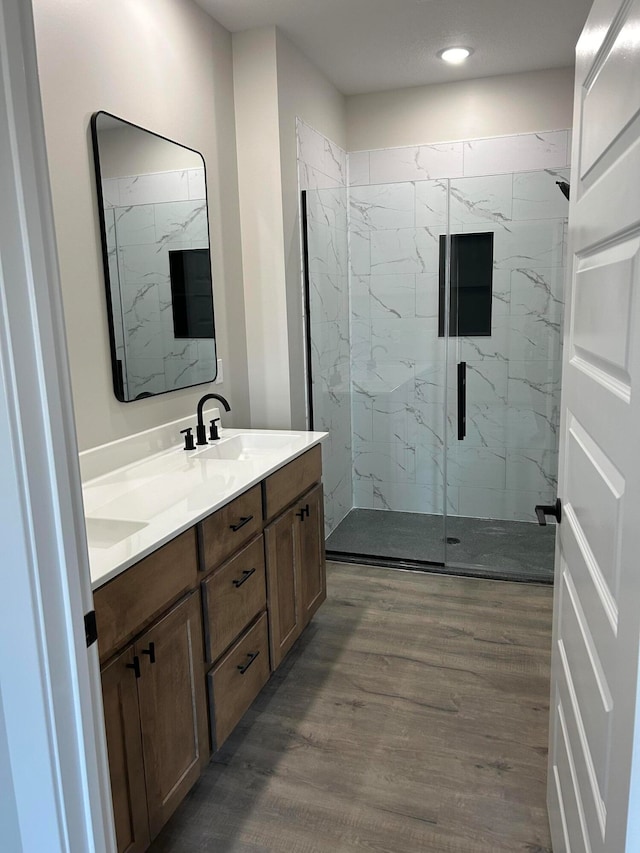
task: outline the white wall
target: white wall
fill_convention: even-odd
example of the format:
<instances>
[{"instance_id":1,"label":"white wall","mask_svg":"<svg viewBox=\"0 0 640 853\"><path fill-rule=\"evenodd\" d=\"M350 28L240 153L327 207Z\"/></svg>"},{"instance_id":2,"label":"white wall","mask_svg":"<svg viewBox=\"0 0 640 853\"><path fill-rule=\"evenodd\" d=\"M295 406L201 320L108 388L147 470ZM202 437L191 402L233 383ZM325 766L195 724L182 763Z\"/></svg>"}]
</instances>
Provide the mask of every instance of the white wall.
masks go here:
<instances>
[{"instance_id":1,"label":"white wall","mask_svg":"<svg viewBox=\"0 0 640 853\"><path fill-rule=\"evenodd\" d=\"M252 427L286 428L290 425L288 342L283 244L281 185L277 97L276 30L272 27L233 34L234 84L241 226L247 334L248 372L251 403Z\"/></svg>"},{"instance_id":2,"label":"white wall","mask_svg":"<svg viewBox=\"0 0 640 853\"><path fill-rule=\"evenodd\" d=\"M347 98L347 147L349 151L405 146L561 129L572 126L573 86L573 67L532 72L352 96Z\"/></svg>"},{"instance_id":3,"label":"white wall","mask_svg":"<svg viewBox=\"0 0 640 853\"><path fill-rule=\"evenodd\" d=\"M252 426L274 428L305 427L305 390L298 208L297 160L295 119L297 115L340 144L345 138L344 98L274 26L233 34L234 77L245 293Z\"/></svg>"},{"instance_id":4,"label":"white wall","mask_svg":"<svg viewBox=\"0 0 640 853\"><path fill-rule=\"evenodd\" d=\"M276 32L281 177L282 181L282 206L289 343L291 413L292 426L304 429L306 412L303 306L301 283L301 255L296 127L297 116L344 150L346 141L346 111L345 98L306 58L281 32Z\"/></svg>"},{"instance_id":5,"label":"white wall","mask_svg":"<svg viewBox=\"0 0 640 853\"><path fill-rule=\"evenodd\" d=\"M98 0L83 4L72 0L34 0L37 46L71 371L80 450L193 413L199 396L212 386L201 386L127 404L120 404L113 395L100 243L89 122L93 112L102 109L202 152L207 165L218 350L224 361L224 385L214 387L230 397L233 423L248 423L249 413L235 146L231 35L190 0L156 0L152 3Z\"/></svg>"},{"instance_id":6,"label":"white wall","mask_svg":"<svg viewBox=\"0 0 640 853\"><path fill-rule=\"evenodd\" d=\"M199 154L165 139L126 125L115 128L105 128L106 117L99 117L98 124L101 175L103 179L160 172L202 168L202 159Z\"/></svg>"}]
</instances>

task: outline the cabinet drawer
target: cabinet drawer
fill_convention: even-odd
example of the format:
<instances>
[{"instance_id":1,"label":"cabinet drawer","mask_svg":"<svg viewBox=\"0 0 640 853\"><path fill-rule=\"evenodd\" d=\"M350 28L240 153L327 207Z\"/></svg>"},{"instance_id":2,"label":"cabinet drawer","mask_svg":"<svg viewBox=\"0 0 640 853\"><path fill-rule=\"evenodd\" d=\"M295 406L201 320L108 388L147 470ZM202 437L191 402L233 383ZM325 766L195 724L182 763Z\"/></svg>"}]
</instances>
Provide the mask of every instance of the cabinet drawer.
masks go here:
<instances>
[{"instance_id":1,"label":"cabinet drawer","mask_svg":"<svg viewBox=\"0 0 640 853\"><path fill-rule=\"evenodd\" d=\"M271 519L321 479L322 467L320 446L316 445L302 455L268 477L264 484L265 492L266 518Z\"/></svg>"},{"instance_id":2,"label":"cabinet drawer","mask_svg":"<svg viewBox=\"0 0 640 853\"><path fill-rule=\"evenodd\" d=\"M94 606L96 614L100 660L104 661L126 642L138 633L182 595L197 586L197 553L195 532L192 528L165 545L94 592Z\"/></svg>"},{"instance_id":3,"label":"cabinet drawer","mask_svg":"<svg viewBox=\"0 0 640 853\"><path fill-rule=\"evenodd\" d=\"M240 720L270 676L267 623L266 612L240 639L208 675L211 713L211 734L214 751L219 749Z\"/></svg>"},{"instance_id":4,"label":"cabinet drawer","mask_svg":"<svg viewBox=\"0 0 640 853\"><path fill-rule=\"evenodd\" d=\"M203 587L207 660L212 663L222 654L229 645L260 612L266 608L266 589L263 536L260 536L202 583Z\"/></svg>"},{"instance_id":5,"label":"cabinet drawer","mask_svg":"<svg viewBox=\"0 0 640 853\"><path fill-rule=\"evenodd\" d=\"M218 565L235 552L240 546L260 532L262 528L262 505L261 486L257 485L240 496L201 522L200 529L202 548L202 570L207 571Z\"/></svg>"}]
</instances>

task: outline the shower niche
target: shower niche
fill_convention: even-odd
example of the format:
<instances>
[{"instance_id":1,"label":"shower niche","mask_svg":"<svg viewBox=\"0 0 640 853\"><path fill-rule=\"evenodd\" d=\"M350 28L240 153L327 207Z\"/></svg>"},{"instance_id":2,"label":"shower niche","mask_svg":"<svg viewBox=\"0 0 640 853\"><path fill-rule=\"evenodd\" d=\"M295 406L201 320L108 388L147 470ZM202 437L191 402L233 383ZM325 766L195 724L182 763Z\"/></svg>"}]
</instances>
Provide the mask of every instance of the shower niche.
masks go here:
<instances>
[{"instance_id":1,"label":"shower niche","mask_svg":"<svg viewBox=\"0 0 640 853\"><path fill-rule=\"evenodd\" d=\"M493 279L493 232L480 233L441 235L439 245L439 337L445 337L445 316L449 317L449 336L491 336L492 283Z\"/></svg>"}]
</instances>

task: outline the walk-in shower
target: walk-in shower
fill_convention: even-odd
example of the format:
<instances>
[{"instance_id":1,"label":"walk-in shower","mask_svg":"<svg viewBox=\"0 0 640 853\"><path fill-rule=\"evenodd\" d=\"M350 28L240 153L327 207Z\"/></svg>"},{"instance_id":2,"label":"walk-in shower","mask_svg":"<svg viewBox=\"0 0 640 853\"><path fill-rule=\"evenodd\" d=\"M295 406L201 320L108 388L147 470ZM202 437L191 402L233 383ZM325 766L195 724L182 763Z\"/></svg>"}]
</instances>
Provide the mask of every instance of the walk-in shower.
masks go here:
<instances>
[{"instance_id":1,"label":"walk-in shower","mask_svg":"<svg viewBox=\"0 0 640 853\"><path fill-rule=\"evenodd\" d=\"M555 527L537 527L534 505L554 503L556 494L567 202L555 182L568 179L568 170L558 169L461 178L387 183L308 190L303 193L311 399L314 428L328 429L352 489L352 507L330 506L327 550L336 556L359 560L382 559L404 565L444 566L473 574L551 580Z\"/></svg>"}]
</instances>

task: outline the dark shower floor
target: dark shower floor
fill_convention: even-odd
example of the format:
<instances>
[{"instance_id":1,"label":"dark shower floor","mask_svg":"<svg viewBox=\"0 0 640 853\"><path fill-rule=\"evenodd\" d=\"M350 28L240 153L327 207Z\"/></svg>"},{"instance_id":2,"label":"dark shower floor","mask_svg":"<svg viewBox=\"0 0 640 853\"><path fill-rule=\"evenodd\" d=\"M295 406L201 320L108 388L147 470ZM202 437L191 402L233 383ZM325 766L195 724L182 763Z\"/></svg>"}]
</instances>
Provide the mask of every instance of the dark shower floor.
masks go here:
<instances>
[{"instance_id":1,"label":"dark shower floor","mask_svg":"<svg viewBox=\"0 0 640 853\"><path fill-rule=\"evenodd\" d=\"M439 570L451 573L458 573L502 579L545 583L553 583L555 524L543 527L527 522L458 517L448 517L446 537L458 539L460 543L447 545L447 567ZM333 555L401 560L412 562L442 563L444 559L443 534L443 518L437 515L353 508L326 540L326 549Z\"/></svg>"}]
</instances>

